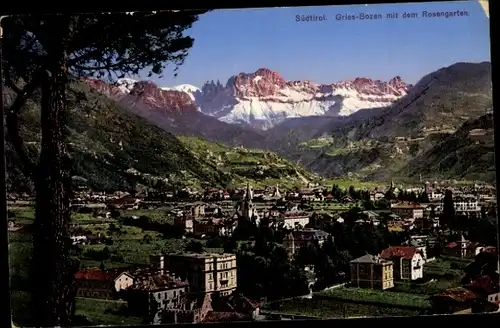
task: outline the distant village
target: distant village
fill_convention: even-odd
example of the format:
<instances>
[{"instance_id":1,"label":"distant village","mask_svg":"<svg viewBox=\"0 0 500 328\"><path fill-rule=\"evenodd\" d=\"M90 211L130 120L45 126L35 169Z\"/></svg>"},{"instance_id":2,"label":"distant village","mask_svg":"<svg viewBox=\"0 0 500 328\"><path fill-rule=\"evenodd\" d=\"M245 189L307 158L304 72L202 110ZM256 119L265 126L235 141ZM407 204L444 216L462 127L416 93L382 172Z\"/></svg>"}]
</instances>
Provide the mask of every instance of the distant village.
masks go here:
<instances>
[{"instance_id":1,"label":"distant village","mask_svg":"<svg viewBox=\"0 0 500 328\"><path fill-rule=\"evenodd\" d=\"M116 212L121 212L120 220L140 220L138 216L126 215L127 210L160 209L168 203L174 226L184 231L185 236L203 239L230 237L237 228L250 222L256 226L264 226L268 229L286 231L282 245L291 260L300 249L312 244L321 245L332 236L323 228L333 222L341 225L352 219L352 209L357 208L355 224L378 226L384 223L389 231L407 233L409 237L403 244L390 246L378 254L366 254L350 261L350 272L346 272L344 284L362 289L391 290L397 281L416 281L423 278L425 266L435 260L435 255L429 255L429 249L437 242L432 232L445 230L441 218L444 208L445 193L452 192L455 215L473 218L489 215L496 216L496 202L495 187L487 184L456 185L425 182L410 188L396 187L392 181L389 187L360 190L351 189L340 192L338 187L310 185L301 190L280 190L279 185L263 189L253 189L251 185L233 190L211 188L201 191L182 190L178 192L166 192L162 195L117 193L112 194L78 191L72 202L72 210L77 213L93 213L109 219L116 217ZM252 300L238 291L238 263L236 253L185 253L151 254L148 267L129 269L82 268L76 275L79 297L122 300L127 303L131 313L144 317L148 324L171 323L188 323L261 320L269 318L261 308L264 300ZM497 245L470 240L465 232L443 245L442 254L492 267L493 271L471 278L461 286L443 290L430 298L436 313L456 313L461 311L482 312L500 311L500 294L498 276L499 263ZM72 227L71 241L76 245L106 243L106 236L84 234L76 222ZM28 195L12 195L8 197L12 204L32 201ZM11 221L8 229L15 232L23 227ZM314 282L314 277L311 281L311 294Z\"/></svg>"}]
</instances>

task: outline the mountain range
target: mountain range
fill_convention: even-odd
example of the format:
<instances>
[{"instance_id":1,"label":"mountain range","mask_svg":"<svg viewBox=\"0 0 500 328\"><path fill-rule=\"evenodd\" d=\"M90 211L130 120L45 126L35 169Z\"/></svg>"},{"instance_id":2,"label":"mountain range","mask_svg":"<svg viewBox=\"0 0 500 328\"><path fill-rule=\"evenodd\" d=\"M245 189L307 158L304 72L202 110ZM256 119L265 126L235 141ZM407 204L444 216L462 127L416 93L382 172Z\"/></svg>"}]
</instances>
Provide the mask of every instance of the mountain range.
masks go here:
<instances>
[{"instance_id":1,"label":"mountain range","mask_svg":"<svg viewBox=\"0 0 500 328\"><path fill-rule=\"evenodd\" d=\"M193 112L197 111L225 123L238 124L243 128L247 126L259 130L266 130L290 118L318 116L348 116L362 108L367 108L387 106L406 94L412 85L405 83L398 75L387 82L365 78L360 78L328 84L319 84L308 80L298 81L287 81L278 73L262 67L253 73L240 73L229 78L225 85L212 81L207 82L200 88L186 84L173 87L159 87L150 82L121 79L115 84L105 87L97 80L88 80L99 90L104 92L113 98L134 108L141 107L141 111L146 107L168 109L170 115L183 113L196 117ZM205 118L207 124L215 124L212 120Z\"/></svg>"},{"instance_id":2,"label":"mountain range","mask_svg":"<svg viewBox=\"0 0 500 328\"><path fill-rule=\"evenodd\" d=\"M435 167L425 155L458 130L470 120L476 119L493 110L490 62L480 63L458 63L424 76L408 93L389 106L370 110L361 110L342 121L330 121L321 127L311 139L301 142L300 151L295 150L294 157L300 158L308 168L326 175L347 175L351 174L368 179L387 179L392 176L407 177L407 172L418 173L405 167L416 157L422 161L419 167ZM439 170L426 170L426 173L435 177L450 178L480 178L481 174L471 175L472 171L466 170L457 171L449 169L445 166L439 166ZM440 150L445 152L452 151L453 147ZM485 178L491 179L491 174L485 174Z\"/></svg>"},{"instance_id":3,"label":"mountain range","mask_svg":"<svg viewBox=\"0 0 500 328\"><path fill-rule=\"evenodd\" d=\"M492 142L479 144L474 142L467 145L457 142L474 120L492 117L484 114L492 109L490 62L478 63L457 63L426 75L413 86L397 76L385 82L362 77L328 84L315 83L311 81L286 81L279 73L263 68L253 73L240 73L229 78L225 85L219 82L209 81L199 88L188 84L171 87L160 87L149 81L121 79L111 84L95 79L87 79L73 83L75 92L85 95L84 100L72 100L73 116L71 139L75 161L75 174L83 176L91 185L105 188L104 184L115 186L122 184L151 186L151 179L168 178L170 182L188 181L192 184L210 184L225 185L251 179L274 184L278 175L290 181L312 181L320 175L327 177L353 177L358 179L385 180L395 177L412 177L421 174L444 178L492 180ZM23 131L32 144L36 139L36 106L32 104L24 121ZM481 166L455 154L469 154L476 150L482 155ZM16 171L15 154L11 154L11 170ZM461 163L447 167L453 157ZM458 147L451 147L446 143L455 143Z\"/></svg>"},{"instance_id":4,"label":"mountain range","mask_svg":"<svg viewBox=\"0 0 500 328\"><path fill-rule=\"evenodd\" d=\"M80 81L73 81L69 88L68 99L71 110L68 128L69 135L68 146L73 163L72 173L75 183L87 186L95 190L107 191L118 190L155 190L167 188L198 187L225 187L237 184L244 185L248 180L255 185L285 183L292 185L318 178L308 172L273 153L266 151L231 147L194 137L178 137L134 113L134 111L109 98L109 94L103 94L87 84ZM21 135L30 155L34 156L39 151L40 137L39 95L26 104L20 119ZM33 185L23 174L20 161L11 144L7 133L6 153L8 177L7 182L8 191L33 191ZM7 107L12 103L14 96L7 88L4 92ZM174 94L181 98L185 95L178 92Z\"/></svg>"}]
</instances>

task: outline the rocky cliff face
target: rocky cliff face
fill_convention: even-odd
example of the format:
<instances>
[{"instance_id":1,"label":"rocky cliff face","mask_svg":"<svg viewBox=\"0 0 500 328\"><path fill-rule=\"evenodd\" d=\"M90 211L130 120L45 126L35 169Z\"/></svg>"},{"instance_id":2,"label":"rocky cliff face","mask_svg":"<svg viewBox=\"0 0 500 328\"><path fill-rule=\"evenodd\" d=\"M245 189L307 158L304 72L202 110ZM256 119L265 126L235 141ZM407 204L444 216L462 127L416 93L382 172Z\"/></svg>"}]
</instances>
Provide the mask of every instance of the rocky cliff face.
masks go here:
<instances>
[{"instance_id":1,"label":"rocky cliff face","mask_svg":"<svg viewBox=\"0 0 500 328\"><path fill-rule=\"evenodd\" d=\"M406 94L412 85L405 83L398 75L387 82L365 78L360 78L328 84L320 84L308 80L288 81L278 73L266 68L262 68L252 73L240 73L229 78L225 85L218 81L208 81L200 88L188 84L172 87L159 87L150 82L121 79L115 84L103 90L108 96L129 106L150 112L154 108L171 113L188 115L197 111L227 123L248 125L258 129L268 129L290 118L317 116L348 116L362 109L388 106ZM93 86L103 89L102 83L92 80Z\"/></svg>"},{"instance_id":2,"label":"rocky cliff face","mask_svg":"<svg viewBox=\"0 0 500 328\"><path fill-rule=\"evenodd\" d=\"M194 97L202 112L215 117L222 121L230 123L246 123L256 128L267 129L276 125L288 118L314 116L348 116L360 109L387 106L406 94L412 86L406 83L398 75L387 82L363 78L328 84L319 84L309 80L295 81L287 81L278 73L262 67L253 73L241 73L230 78L224 87L220 82L208 81Z\"/></svg>"},{"instance_id":3,"label":"rocky cliff face","mask_svg":"<svg viewBox=\"0 0 500 328\"><path fill-rule=\"evenodd\" d=\"M186 85L173 88L161 88L149 81L136 81L129 79L121 79L113 84L108 84L100 80L90 79L86 81L91 88L105 95L133 113L142 117L161 128L177 135L194 136L201 137L209 141L221 142L233 146L242 146L257 148L263 148L266 143L266 138L249 128L222 122L216 118L203 114L194 99L196 88Z\"/></svg>"}]
</instances>

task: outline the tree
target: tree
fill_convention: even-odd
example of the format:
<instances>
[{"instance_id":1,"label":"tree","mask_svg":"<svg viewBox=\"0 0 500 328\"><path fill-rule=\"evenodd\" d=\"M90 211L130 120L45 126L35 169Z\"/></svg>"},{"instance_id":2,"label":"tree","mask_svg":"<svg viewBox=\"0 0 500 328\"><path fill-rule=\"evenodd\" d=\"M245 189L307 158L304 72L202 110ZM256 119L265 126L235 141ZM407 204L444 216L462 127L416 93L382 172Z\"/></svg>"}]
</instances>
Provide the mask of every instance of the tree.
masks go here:
<instances>
[{"instance_id":1,"label":"tree","mask_svg":"<svg viewBox=\"0 0 500 328\"><path fill-rule=\"evenodd\" d=\"M136 13L132 16L127 14L58 15L11 17L2 21L4 35L3 44L5 85L16 93L16 98L8 108L6 120L9 139L21 161L24 174L32 180L36 193L36 215L33 239L33 273L36 280L33 298L35 311L34 318L37 326L68 326L74 314L74 302L76 293L74 274L78 266L70 260L69 252L70 246L67 229L70 217L71 173L72 164L66 146L67 131L66 124L68 113L67 100L71 78L101 77L110 80L130 74L136 74L150 67L150 74L161 74L169 61L180 66L193 44L193 39L182 33L196 21L201 11L182 12ZM41 119L41 137L40 152L36 161L24 143L19 130L19 113L23 106L37 91L40 95Z\"/></svg>"},{"instance_id":2,"label":"tree","mask_svg":"<svg viewBox=\"0 0 500 328\"><path fill-rule=\"evenodd\" d=\"M430 200L427 192L425 191L424 191L419 195L419 199L418 199L420 203L430 203Z\"/></svg>"},{"instance_id":3,"label":"tree","mask_svg":"<svg viewBox=\"0 0 500 328\"><path fill-rule=\"evenodd\" d=\"M349 196L353 198L354 199L358 199L358 195L357 191L354 186L350 185L352 186L349 186L348 191Z\"/></svg>"},{"instance_id":4,"label":"tree","mask_svg":"<svg viewBox=\"0 0 500 328\"><path fill-rule=\"evenodd\" d=\"M384 197L386 200L391 201L395 199L395 196L393 188L391 188L387 190L384 196Z\"/></svg>"},{"instance_id":5,"label":"tree","mask_svg":"<svg viewBox=\"0 0 500 328\"><path fill-rule=\"evenodd\" d=\"M202 253L203 251L203 245L198 241L192 241L185 247L185 251L187 252L194 253Z\"/></svg>"},{"instance_id":6,"label":"tree","mask_svg":"<svg viewBox=\"0 0 500 328\"><path fill-rule=\"evenodd\" d=\"M146 236L145 234L142 240L142 242L146 244L150 244L153 240L153 239L150 234L146 234Z\"/></svg>"},{"instance_id":7,"label":"tree","mask_svg":"<svg viewBox=\"0 0 500 328\"><path fill-rule=\"evenodd\" d=\"M208 240L206 244L206 247L211 248L220 248L224 246L224 243L220 236L216 236Z\"/></svg>"},{"instance_id":8,"label":"tree","mask_svg":"<svg viewBox=\"0 0 500 328\"><path fill-rule=\"evenodd\" d=\"M335 183L332 187L331 193L334 198L338 200L338 199L342 198L342 197L344 194L343 190L337 185Z\"/></svg>"},{"instance_id":9,"label":"tree","mask_svg":"<svg viewBox=\"0 0 500 328\"><path fill-rule=\"evenodd\" d=\"M418 202L419 198L416 193L412 191L413 192L411 192L406 196L408 197L407 200L411 202L415 202L414 203Z\"/></svg>"}]
</instances>

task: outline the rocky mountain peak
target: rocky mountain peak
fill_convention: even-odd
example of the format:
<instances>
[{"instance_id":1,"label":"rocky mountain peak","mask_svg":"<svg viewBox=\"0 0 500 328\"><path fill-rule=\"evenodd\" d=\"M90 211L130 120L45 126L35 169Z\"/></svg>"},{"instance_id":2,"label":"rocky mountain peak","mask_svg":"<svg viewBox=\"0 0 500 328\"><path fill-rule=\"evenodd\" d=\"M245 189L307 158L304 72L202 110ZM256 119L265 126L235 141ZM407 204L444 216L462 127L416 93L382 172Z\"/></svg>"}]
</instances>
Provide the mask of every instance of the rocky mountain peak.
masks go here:
<instances>
[{"instance_id":1,"label":"rocky mountain peak","mask_svg":"<svg viewBox=\"0 0 500 328\"><path fill-rule=\"evenodd\" d=\"M414 86L403 81L403 80L400 76L396 76L388 81L374 80L369 78L363 77L358 77L352 80L350 80L334 83L333 86L337 88L342 88L355 91L363 95L367 95L385 97L400 97L406 94L406 93Z\"/></svg>"},{"instance_id":2,"label":"rocky mountain peak","mask_svg":"<svg viewBox=\"0 0 500 328\"><path fill-rule=\"evenodd\" d=\"M226 88L231 89L233 96L240 98L253 97L263 97L275 95L276 93L286 85L285 79L278 73L266 68L261 68L253 73L240 73L237 75L230 78L227 83Z\"/></svg>"}]
</instances>

